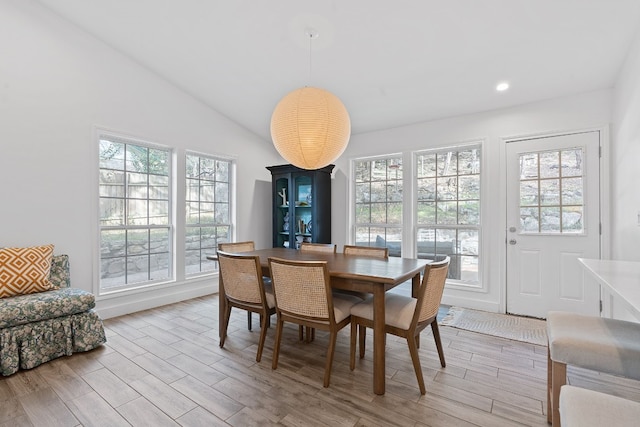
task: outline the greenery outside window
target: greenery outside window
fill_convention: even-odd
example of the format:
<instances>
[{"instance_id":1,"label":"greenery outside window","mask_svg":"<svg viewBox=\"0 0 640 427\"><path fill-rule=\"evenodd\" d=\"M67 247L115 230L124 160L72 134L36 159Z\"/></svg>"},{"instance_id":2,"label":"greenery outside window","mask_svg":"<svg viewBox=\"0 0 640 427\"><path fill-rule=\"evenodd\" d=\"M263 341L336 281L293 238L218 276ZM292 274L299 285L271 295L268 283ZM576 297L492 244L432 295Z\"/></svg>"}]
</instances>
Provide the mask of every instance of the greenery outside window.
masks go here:
<instances>
[{"instance_id":1,"label":"greenery outside window","mask_svg":"<svg viewBox=\"0 0 640 427\"><path fill-rule=\"evenodd\" d=\"M475 284L479 283L480 209L481 146L475 145L416 153L416 183L417 193L416 230L417 258L438 259L448 255L451 259L449 278Z\"/></svg>"},{"instance_id":2,"label":"greenery outside window","mask_svg":"<svg viewBox=\"0 0 640 427\"><path fill-rule=\"evenodd\" d=\"M206 259L206 256L215 253L218 243L231 241L231 218L230 214L231 202L231 178L232 164L230 160L194 154L186 154L186 219L185 242L185 271L187 275L209 272L217 270L217 263Z\"/></svg>"},{"instance_id":3,"label":"greenery outside window","mask_svg":"<svg viewBox=\"0 0 640 427\"><path fill-rule=\"evenodd\" d=\"M355 183L355 241L357 245L388 247L390 256L401 256L402 236L403 188L403 176L402 157L398 155L383 158L360 160L354 161Z\"/></svg>"},{"instance_id":4,"label":"greenery outside window","mask_svg":"<svg viewBox=\"0 0 640 427\"><path fill-rule=\"evenodd\" d=\"M173 277L171 198L171 153L169 149L103 134L99 138L99 216L100 238L100 292L107 292L169 280Z\"/></svg>"}]
</instances>

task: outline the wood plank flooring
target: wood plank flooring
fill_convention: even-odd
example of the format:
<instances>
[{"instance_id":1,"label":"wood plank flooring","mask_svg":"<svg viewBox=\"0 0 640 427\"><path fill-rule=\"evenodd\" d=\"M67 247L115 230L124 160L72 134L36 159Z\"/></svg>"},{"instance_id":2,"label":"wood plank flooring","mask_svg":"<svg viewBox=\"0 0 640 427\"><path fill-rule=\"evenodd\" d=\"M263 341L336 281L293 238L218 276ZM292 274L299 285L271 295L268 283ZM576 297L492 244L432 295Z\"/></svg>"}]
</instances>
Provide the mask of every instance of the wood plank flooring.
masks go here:
<instances>
[{"instance_id":1,"label":"wood plank flooring","mask_svg":"<svg viewBox=\"0 0 640 427\"><path fill-rule=\"evenodd\" d=\"M387 392L383 397L372 394L372 345L370 332L366 358L358 361L354 372L348 368L349 328L341 331L335 356L330 388L321 387L328 336L319 330L313 343L298 342L297 327L286 324L278 370L270 369L275 329L270 329L261 363L254 362L260 326L254 315L253 331L248 331L245 311L233 311L225 349L218 347L218 296L213 295L106 320L108 343L96 350L58 359L31 370L0 378L0 426L250 426L254 425L327 426L546 426L546 347L532 345L445 327L440 327L448 367L441 368L430 331L423 332L420 353L427 390L427 396L420 395L405 341L389 335L387 341ZM640 383L569 367L569 382L584 387L603 391L640 401Z\"/></svg>"}]
</instances>

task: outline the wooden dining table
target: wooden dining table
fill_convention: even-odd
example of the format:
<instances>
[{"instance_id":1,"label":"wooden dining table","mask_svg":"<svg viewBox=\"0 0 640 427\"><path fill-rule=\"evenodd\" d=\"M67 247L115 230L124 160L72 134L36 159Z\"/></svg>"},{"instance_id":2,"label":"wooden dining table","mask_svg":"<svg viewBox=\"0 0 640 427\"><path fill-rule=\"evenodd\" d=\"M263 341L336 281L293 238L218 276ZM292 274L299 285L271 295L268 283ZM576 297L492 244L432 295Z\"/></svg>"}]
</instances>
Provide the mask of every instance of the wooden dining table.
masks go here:
<instances>
[{"instance_id":1,"label":"wooden dining table","mask_svg":"<svg viewBox=\"0 0 640 427\"><path fill-rule=\"evenodd\" d=\"M422 273L429 260L392 257L385 259L355 255L345 255L341 253L329 253L303 252L294 249L280 248L270 248L241 253L245 255L256 255L260 257L263 275L270 276L268 261L270 257L280 258L295 261L326 261L329 272L332 288L337 289L369 293L373 295L374 305L374 355L373 388L374 393L380 395L385 394L385 349L386 343L385 320L385 292L408 280L412 280L412 295L416 297L420 282ZM221 294L220 303L220 316L224 311L224 299ZM210 259L218 258L211 255ZM224 291L222 285L220 293Z\"/></svg>"}]
</instances>

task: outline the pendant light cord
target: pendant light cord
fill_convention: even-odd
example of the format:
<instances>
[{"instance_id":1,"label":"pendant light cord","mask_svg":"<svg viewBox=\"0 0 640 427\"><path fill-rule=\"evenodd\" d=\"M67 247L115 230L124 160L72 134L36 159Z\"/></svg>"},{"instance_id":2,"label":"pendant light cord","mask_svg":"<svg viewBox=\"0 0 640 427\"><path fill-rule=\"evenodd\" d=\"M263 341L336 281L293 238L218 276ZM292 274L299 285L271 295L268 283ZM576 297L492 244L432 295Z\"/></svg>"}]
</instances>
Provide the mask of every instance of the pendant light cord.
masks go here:
<instances>
[{"instance_id":1,"label":"pendant light cord","mask_svg":"<svg viewBox=\"0 0 640 427\"><path fill-rule=\"evenodd\" d=\"M309 64L308 79L307 86L310 86L311 78L312 59L312 55L311 52L312 46L313 32L309 30Z\"/></svg>"},{"instance_id":2,"label":"pendant light cord","mask_svg":"<svg viewBox=\"0 0 640 427\"><path fill-rule=\"evenodd\" d=\"M306 34L309 38L309 56L308 61L309 59L308 68L308 81L306 87L308 87L311 85L312 63L312 39L320 37L319 36L319 34L315 29L311 28L307 28L305 31L305 36Z\"/></svg>"}]
</instances>

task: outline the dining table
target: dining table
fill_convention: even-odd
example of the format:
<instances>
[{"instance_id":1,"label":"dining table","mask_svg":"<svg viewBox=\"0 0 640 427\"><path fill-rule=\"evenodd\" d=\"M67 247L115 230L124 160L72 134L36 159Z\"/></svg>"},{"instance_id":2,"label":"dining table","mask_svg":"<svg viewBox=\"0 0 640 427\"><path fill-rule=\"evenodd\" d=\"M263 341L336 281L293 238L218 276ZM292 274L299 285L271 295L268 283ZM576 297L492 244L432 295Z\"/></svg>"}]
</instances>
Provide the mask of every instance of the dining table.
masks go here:
<instances>
[{"instance_id":1,"label":"dining table","mask_svg":"<svg viewBox=\"0 0 640 427\"><path fill-rule=\"evenodd\" d=\"M241 253L245 255L259 256L263 276L270 276L268 259L272 257L295 261L326 261L332 288L337 289L372 294L374 307L373 348L373 392L378 395L385 394L385 350L386 342L385 319L385 292L411 279L412 285L412 296L417 296L422 274L426 265L432 261L425 259L419 259L395 257L381 258L339 253L303 252L298 250L285 248L267 248ZM224 311L225 299L221 293L220 302L220 316ZM224 286L221 282L220 293L224 292ZM218 259L213 254L209 259Z\"/></svg>"}]
</instances>

